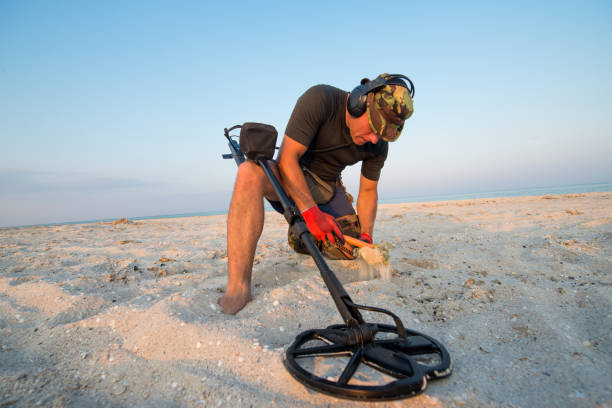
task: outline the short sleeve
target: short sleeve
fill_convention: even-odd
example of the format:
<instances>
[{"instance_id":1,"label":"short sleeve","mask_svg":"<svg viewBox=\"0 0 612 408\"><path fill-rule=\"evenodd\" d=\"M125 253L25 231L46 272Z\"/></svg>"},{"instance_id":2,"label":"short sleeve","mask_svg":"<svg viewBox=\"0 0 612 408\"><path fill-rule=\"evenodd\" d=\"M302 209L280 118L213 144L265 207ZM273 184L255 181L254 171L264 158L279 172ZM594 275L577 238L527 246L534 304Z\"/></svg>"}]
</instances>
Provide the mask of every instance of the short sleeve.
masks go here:
<instances>
[{"instance_id":1,"label":"short sleeve","mask_svg":"<svg viewBox=\"0 0 612 408\"><path fill-rule=\"evenodd\" d=\"M326 90L324 85L317 85L310 88L300 96L294 108L286 128L285 134L292 139L307 147L311 145L320 127L327 119L329 115L329 98L324 97Z\"/></svg>"}]
</instances>

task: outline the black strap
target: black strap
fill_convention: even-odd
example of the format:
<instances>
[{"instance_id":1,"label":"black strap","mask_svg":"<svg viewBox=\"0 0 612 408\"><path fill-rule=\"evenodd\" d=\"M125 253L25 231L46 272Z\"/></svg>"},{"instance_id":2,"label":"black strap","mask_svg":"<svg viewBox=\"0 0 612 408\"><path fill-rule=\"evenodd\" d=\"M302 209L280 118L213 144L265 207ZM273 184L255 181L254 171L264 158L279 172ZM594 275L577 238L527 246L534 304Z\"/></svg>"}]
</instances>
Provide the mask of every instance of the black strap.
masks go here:
<instances>
[{"instance_id":1,"label":"black strap","mask_svg":"<svg viewBox=\"0 0 612 408\"><path fill-rule=\"evenodd\" d=\"M354 143L344 143L346 144L338 145L334 146L325 148L317 149L308 149L308 152L317 153L327 152L337 150L343 148L349 147Z\"/></svg>"}]
</instances>

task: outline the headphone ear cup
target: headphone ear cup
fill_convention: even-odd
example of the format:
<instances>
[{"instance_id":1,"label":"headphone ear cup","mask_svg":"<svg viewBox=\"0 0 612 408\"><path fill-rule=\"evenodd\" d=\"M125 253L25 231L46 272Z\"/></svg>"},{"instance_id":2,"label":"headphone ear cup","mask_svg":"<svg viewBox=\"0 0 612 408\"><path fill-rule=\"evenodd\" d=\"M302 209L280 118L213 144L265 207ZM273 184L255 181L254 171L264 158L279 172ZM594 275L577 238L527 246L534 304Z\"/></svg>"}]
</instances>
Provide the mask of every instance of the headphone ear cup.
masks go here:
<instances>
[{"instance_id":1,"label":"headphone ear cup","mask_svg":"<svg viewBox=\"0 0 612 408\"><path fill-rule=\"evenodd\" d=\"M367 90L365 85L359 85L353 89L349 96L347 103L347 109L350 115L354 117L359 117L365 113L367 106Z\"/></svg>"}]
</instances>

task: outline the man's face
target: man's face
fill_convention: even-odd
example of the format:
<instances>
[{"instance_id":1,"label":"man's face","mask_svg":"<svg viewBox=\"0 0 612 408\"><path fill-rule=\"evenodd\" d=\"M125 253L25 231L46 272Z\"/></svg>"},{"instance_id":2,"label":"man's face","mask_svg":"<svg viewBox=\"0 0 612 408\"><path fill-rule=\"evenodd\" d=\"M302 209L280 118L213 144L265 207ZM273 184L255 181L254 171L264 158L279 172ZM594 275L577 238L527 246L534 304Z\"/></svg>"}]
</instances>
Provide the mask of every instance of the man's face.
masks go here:
<instances>
[{"instance_id":1,"label":"man's face","mask_svg":"<svg viewBox=\"0 0 612 408\"><path fill-rule=\"evenodd\" d=\"M353 118L350 129L350 133L354 143L357 145L362 145L368 142L375 144L379 141L379 137L374 134L371 129L369 124L368 115L364 113L364 114L357 118Z\"/></svg>"}]
</instances>

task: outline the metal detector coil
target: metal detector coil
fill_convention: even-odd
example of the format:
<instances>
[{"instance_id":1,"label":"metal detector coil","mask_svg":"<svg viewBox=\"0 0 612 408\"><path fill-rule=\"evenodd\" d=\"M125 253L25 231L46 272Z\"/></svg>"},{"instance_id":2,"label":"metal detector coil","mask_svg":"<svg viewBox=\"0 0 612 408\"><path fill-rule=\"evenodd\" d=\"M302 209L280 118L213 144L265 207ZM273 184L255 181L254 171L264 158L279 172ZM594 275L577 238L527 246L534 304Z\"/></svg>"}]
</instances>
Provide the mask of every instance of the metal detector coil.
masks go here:
<instances>
[{"instance_id":1,"label":"metal detector coil","mask_svg":"<svg viewBox=\"0 0 612 408\"><path fill-rule=\"evenodd\" d=\"M245 159L241 147L245 149L247 159L255 161L261 166L276 192L284 211L284 217L302 239L306 247L316 264L344 323L321 329L308 330L298 335L285 354L284 365L294 378L312 389L337 397L361 400L389 400L405 398L421 393L425 390L428 381L448 377L452 371L452 362L449 353L441 343L431 337L404 327L399 317L386 309L355 304L326 262L316 245L299 211L270 169L267 162L273 156L277 133L272 126L245 122L240 133L240 146L228 132L241 126L225 129L225 135L232 153L222 156L227 159L234 159L239 166ZM360 310L387 315L395 324L370 323L364 320Z\"/></svg>"}]
</instances>

